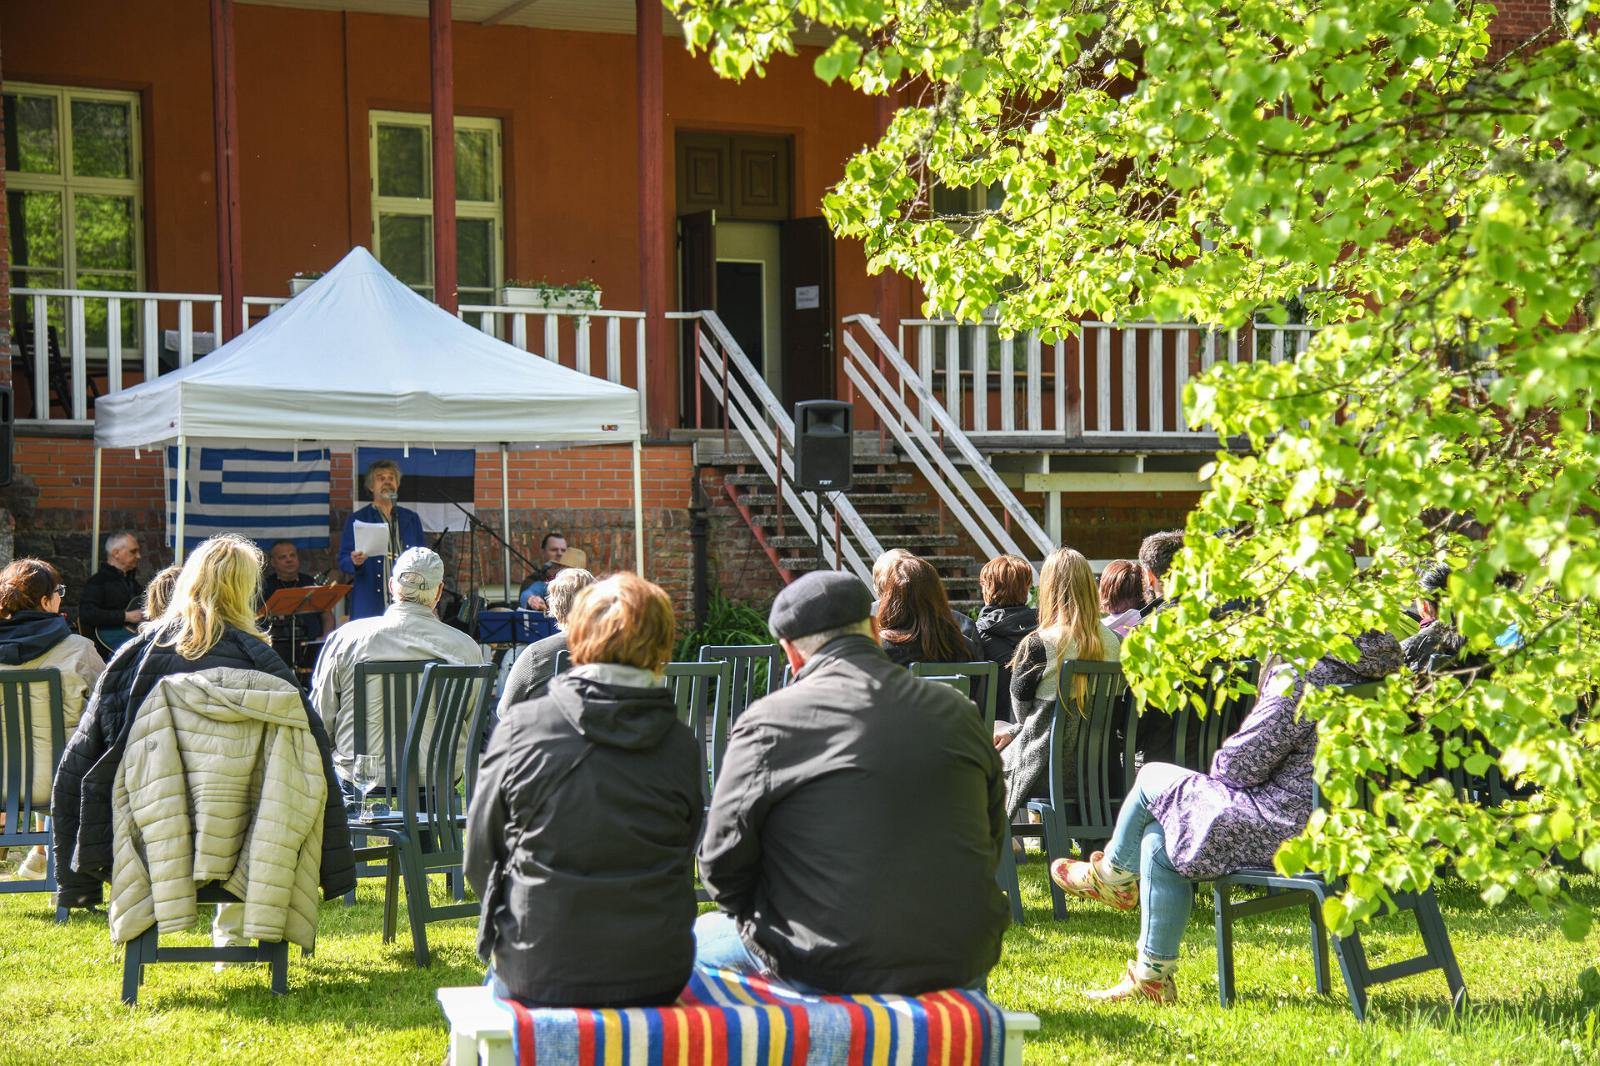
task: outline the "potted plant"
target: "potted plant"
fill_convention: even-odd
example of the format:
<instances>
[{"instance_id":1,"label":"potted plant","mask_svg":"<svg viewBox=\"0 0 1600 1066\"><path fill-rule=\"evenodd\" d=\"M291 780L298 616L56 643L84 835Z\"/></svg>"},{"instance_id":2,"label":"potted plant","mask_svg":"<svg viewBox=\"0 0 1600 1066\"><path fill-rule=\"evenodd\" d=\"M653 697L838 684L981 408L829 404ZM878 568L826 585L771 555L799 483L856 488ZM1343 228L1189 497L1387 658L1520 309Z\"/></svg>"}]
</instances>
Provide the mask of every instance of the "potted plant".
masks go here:
<instances>
[{"instance_id":1,"label":"potted plant","mask_svg":"<svg viewBox=\"0 0 1600 1066\"><path fill-rule=\"evenodd\" d=\"M317 280L324 276L324 271L299 271L289 280L289 289L292 298L309 287Z\"/></svg>"},{"instance_id":2,"label":"potted plant","mask_svg":"<svg viewBox=\"0 0 1600 1066\"><path fill-rule=\"evenodd\" d=\"M549 310L600 310L602 293L599 284L591 278L584 278L575 282L562 284L542 279L531 280L509 279L500 291L501 304L505 306Z\"/></svg>"}]
</instances>

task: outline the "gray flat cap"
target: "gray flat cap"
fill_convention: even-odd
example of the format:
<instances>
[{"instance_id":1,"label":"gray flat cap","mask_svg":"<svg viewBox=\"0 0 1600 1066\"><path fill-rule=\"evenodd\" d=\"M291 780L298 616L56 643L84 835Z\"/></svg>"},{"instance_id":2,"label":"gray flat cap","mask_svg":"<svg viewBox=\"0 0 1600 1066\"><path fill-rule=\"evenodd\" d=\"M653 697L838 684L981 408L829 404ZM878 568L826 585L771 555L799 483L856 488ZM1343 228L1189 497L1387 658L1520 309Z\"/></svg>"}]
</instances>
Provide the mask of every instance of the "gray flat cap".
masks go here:
<instances>
[{"instance_id":1,"label":"gray flat cap","mask_svg":"<svg viewBox=\"0 0 1600 1066\"><path fill-rule=\"evenodd\" d=\"M860 622L869 618L873 596L866 586L852 574L840 571L814 571L804 575L783 589L774 600L769 616L769 627L776 638L794 639Z\"/></svg>"},{"instance_id":2,"label":"gray flat cap","mask_svg":"<svg viewBox=\"0 0 1600 1066\"><path fill-rule=\"evenodd\" d=\"M403 587L410 589L425 590L436 588L442 583L445 568L441 557L427 547L414 547L406 550L395 560L392 571L392 579Z\"/></svg>"}]
</instances>

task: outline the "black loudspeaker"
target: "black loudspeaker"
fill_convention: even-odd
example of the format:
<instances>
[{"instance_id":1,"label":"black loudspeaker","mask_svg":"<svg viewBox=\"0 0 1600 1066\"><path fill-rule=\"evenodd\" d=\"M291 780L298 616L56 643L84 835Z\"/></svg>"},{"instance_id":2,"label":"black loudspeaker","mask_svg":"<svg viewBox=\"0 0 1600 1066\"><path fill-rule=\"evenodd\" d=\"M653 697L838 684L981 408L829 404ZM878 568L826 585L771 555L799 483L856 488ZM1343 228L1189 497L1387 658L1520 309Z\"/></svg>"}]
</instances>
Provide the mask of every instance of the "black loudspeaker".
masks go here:
<instances>
[{"instance_id":1,"label":"black loudspeaker","mask_svg":"<svg viewBox=\"0 0 1600 1066\"><path fill-rule=\"evenodd\" d=\"M797 403L794 412L796 461L795 480L797 487L803 490L826 492L848 491L852 486L852 408L849 403L835 400L814 400Z\"/></svg>"},{"instance_id":2,"label":"black loudspeaker","mask_svg":"<svg viewBox=\"0 0 1600 1066\"><path fill-rule=\"evenodd\" d=\"M14 423L14 400L12 386L0 386L0 485L9 486L13 479L15 432Z\"/></svg>"}]
</instances>

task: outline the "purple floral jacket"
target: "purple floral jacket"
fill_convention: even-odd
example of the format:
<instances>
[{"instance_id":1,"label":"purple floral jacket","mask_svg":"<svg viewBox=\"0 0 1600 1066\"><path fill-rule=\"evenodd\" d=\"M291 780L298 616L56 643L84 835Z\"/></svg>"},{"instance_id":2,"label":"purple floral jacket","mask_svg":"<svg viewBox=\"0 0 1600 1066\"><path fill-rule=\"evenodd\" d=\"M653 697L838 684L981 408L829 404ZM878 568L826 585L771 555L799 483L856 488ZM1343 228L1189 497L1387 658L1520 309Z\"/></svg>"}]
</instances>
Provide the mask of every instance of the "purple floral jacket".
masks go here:
<instances>
[{"instance_id":1,"label":"purple floral jacket","mask_svg":"<svg viewBox=\"0 0 1600 1066\"><path fill-rule=\"evenodd\" d=\"M1362 656L1355 665L1326 657L1285 690L1271 685L1233 736L1215 753L1210 773L1188 775L1154 798L1150 811L1164 829L1166 852L1174 870L1192 880L1207 880L1242 868L1271 866L1277 848L1304 829L1312 810L1313 762L1317 736L1316 723L1299 717L1298 708L1305 685L1350 684L1377 679L1400 668L1400 647L1391 635L1373 633L1355 639Z\"/></svg>"}]
</instances>

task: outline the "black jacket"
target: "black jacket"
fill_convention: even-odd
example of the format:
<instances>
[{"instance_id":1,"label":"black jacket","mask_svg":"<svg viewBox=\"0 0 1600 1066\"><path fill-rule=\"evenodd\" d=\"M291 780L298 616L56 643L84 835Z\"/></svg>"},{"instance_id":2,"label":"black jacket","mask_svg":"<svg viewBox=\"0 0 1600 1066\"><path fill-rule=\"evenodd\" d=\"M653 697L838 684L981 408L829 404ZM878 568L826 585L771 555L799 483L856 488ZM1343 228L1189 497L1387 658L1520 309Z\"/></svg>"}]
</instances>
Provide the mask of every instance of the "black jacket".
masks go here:
<instances>
[{"instance_id":1,"label":"black jacket","mask_svg":"<svg viewBox=\"0 0 1600 1066\"><path fill-rule=\"evenodd\" d=\"M1003 717L1010 717L1011 670L1009 665L1021 640L1038 628L1038 613L1035 607L1022 606L986 606L981 610L976 625L984 659L999 664L1000 712Z\"/></svg>"},{"instance_id":2,"label":"black jacket","mask_svg":"<svg viewBox=\"0 0 1600 1066\"><path fill-rule=\"evenodd\" d=\"M299 686L294 674L266 642L230 627L212 650L197 660L184 659L174 647L155 644L155 634L145 632L119 647L92 692L76 731L70 738L55 776L52 794L53 837L58 866L58 906L87 907L101 903L101 884L111 880L113 858L112 793L114 778L135 713L157 681L166 676L222 667L259 670ZM355 887L355 867L342 793L334 774L329 740L321 718L306 700L308 721L323 761L328 790L324 816L320 882L325 898L341 896Z\"/></svg>"},{"instance_id":3,"label":"black jacket","mask_svg":"<svg viewBox=\"0 0 1600 1066\"><path fill-rule=\"evenodd\" d=\"M1009 912L994 878L1006 826L1001 762L970 702L945 685L916 678L890 663L879 647L866 636L846 636L830 642L809 661L791 685L753 703L735 722L700 851L701 878L721 909L737 919L745 946L778 974L831 992L916 994L939 988L976 986L999 958Z\"/></svg>"},{"instance_id":4,"label":"black jacket","mask_svg":"<svg viewBox=\"0 0 1600 1066\"><path fill-rule=\"evenodd\" d=\"M688 981L695 953L692 855L704 818L704 776L699 745L678 719L670 689L620 687L569 674L554 679L545 698L515 705L503 716L481 760L477 787L469 809L465 872L482 902L478 950L515 997L542 1005L617 1006L671 1003Z\"/></svg>"},{"instance_id":5,"label":"black jacket","mask_svg":"<svg viewBox=\"0 0 1600 1066\"><path fill-rule=\"evenodd\" d=\"M80 622L87 635L93 637L92 629L121 627L127 624L125 620L126 611L142 597L144 584L135 573L127 573L107 564L86 581L81 594L78 611Z\"/></svg>"}]
</instances>

